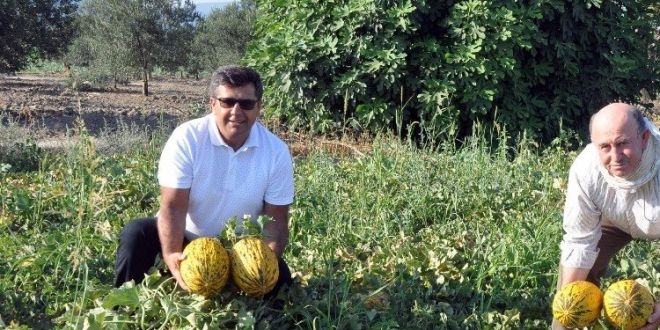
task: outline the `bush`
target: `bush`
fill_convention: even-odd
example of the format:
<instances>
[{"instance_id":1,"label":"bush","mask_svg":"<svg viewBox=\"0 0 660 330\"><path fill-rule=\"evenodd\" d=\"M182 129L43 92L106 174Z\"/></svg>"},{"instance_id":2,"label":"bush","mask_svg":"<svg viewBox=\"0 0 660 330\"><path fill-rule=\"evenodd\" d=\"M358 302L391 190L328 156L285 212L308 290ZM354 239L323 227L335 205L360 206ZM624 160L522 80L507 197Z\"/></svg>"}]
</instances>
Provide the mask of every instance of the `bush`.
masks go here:
<instances>
[{"instance_id":1,"label":"bush","mask_svg":"<svg viewBox=\"0 0 660 330\"><path fill-rule=\"evenodd\" d=\"M18 123L16 119L8 115L0 114L0 173L5 172L27 172L39 169L40 162L44 155L44 150L38 146L35 140L34 130L39 131L39 128L32 127L25 127Z\"/></svg>"},{"instance_id":2,"label":"bush","mask_svg":"<svg viewBox=\"0 0 660 330\"><path fill-rule=\"evenodd\" d=\"M8 145L2 145L2 152L0 152L0 166L6 170L4 171L19 172L24 172L35 171L39 169L40 161L44 154L43 149L38 146L34 140L28 140L23 142L15 142Z\"/></svg>"},{"instance_id":3,"label":"bush","mask_svg":"<svg viewBox=\"0 0 660 330\"><path fill-rule=\"evenodd\" d=\"M591 113L612 100L635 101L641 87L655 91L658 70L648 58L654 17L648 9L652 1L547 0L535 2L470 0L457 1L393 0L362 0L322 2L307 0L292 1L260 1L254 40L248 52L246 62L264 74L270 115L285 119L289 126L325 132L351 125L356 128L374 131L391 129L429 139L469 136L475 122L486 124L504 124L512 132L526 131L547 141L557 136L562 128L582 128Z\"/></svg>"}]
</instances>

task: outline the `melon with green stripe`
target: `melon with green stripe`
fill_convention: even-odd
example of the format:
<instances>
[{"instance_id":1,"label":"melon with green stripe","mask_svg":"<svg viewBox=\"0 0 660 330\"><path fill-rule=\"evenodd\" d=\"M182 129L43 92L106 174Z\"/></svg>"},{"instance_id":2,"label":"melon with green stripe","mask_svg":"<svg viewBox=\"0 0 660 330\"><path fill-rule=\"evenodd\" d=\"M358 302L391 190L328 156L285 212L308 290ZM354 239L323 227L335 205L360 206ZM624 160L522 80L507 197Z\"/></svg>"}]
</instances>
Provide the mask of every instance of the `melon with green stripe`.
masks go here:
<instances>
[{"instance_id":1,"label":"melon with green stripe","mask_svg":"<svg viewBox=\"0 0 660 330\"><path fill-rule=\"evenodd\" d=\"M242 291L251 296L262 296L273 289L278 279L279 275L278 261L276 255L264 241L257 237L250 236L241 239L235 243L230 252L232 278L235 285Z\"/></svg>"},{"instance_id":2,"label":"melon with green stripe","mask_svg":"<svg viewBox=\"0 0 660 330\"><path fill-rule=\"evenodd\" d=\"M191 241L185 248L183 254L187 257L180 264L180 272L183 279L190 291L208 298L221 292L227 283L230 271L230 265L228 253L222 244L218 239L209 237L200 237Z\"/></svg>"},{"instance_id":3,"label":"melon with green stripe","mask_svg":"<svg viewBox=\"0 0 660 330\"><path fill-rule=\"evenodd\" d=\"M602 309L603 295L599 288L593 283L586 281L575 281L566 285L556 293L552 303L552 309L554 318L567 328L579 328L588 326L594 323L598 318Z\"/></svg>"},{"instance_id":4,"label":"melon with green stripe","mask_svg":"<svg viewBox=\"0 0 660 330\"><path fill-rule=\"evenodd\" d=\"M621 280L610 285L604 295L604 310L607 321L618 329L627 330L636 329L646 324L648 318L652 313L655 305L654 298L650 290L645 286L634 280Z\"/></svg>"}]
</instances>

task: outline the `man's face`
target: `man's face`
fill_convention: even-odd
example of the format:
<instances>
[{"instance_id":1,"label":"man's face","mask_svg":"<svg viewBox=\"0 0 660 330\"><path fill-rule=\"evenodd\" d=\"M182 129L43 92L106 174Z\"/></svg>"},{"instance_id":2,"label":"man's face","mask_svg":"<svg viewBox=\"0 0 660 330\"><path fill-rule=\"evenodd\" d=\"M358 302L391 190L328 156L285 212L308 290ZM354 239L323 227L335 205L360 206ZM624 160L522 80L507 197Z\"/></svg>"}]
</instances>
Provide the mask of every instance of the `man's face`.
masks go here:
<instances>
[{"instance_id":1,"label":"man's face","mask_svg":"<svg viewBox=\"0 0 660 330\"><path fill-rule=\"evenodd\" d=\"M597 147L600 161L602 165L606 168L611 175L619 177L625 177L629 175L636 169L639 164L650 133L647 129L640 133L638 125L632 117L628 116L623 118L609 118L605 120L601 120L594 123L591 134L592 143Z\"/></svg>"},{"instance_id":2,"label":"man's face","mask_svg":"<svg viewBox=\"0 0 660 330\"><path fill-rule=\"evenodd\" d=\"M255 88L253 84L250 84L238 87L233 87L221 85L216 89L215 97L210 97L210 103L212 111L215 116L216 125L224 141L235 150L241 147L247 139L251 128L259 115L262 105L255 95Z\"/></svg>"}]
</instances>

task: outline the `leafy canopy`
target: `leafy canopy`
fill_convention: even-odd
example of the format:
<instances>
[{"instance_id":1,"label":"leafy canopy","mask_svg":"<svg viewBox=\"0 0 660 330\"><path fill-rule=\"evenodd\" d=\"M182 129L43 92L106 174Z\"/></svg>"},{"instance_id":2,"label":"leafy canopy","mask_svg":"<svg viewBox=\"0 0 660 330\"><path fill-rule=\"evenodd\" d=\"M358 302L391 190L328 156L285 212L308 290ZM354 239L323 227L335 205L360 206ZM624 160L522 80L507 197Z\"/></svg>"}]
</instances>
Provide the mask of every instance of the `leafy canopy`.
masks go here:
<instances>
[{"instance_id":1,"label":"leafy canopy","mask_svg":"<svg viewBox=\"0 0 660 330\"><path fill-rule=\"evenodd\" d=\"M58 56L63 52L74 35L75 29L74 20L79 0L10 0L0 2L0 73L10 73L18 71L26 67L31 59L37 59Z\"/></svg>"},{"instance_id":2,"label":"leafy canopy","mask_svg":"<svg viewBox=\"0 0 660 330\"><path fill-rule=\"evenodd\" d=\"M194 39L192 60L202 68L211 71L221 65L239 63L245 54L248 43L251 42L253 25L256 17L256 6L254 0L241 0L243 1L230 3L219 9L213 10L209 16L205 18L196 31Z\"/></svg>"},{"instance_id":3,"label":"leafy canopy","mask_svg":"<svg viewBox=\"0 0 660 330\"><path fill-rule=\"evenodd\" d=\"M421 0L296 0L292 1L257 1L258 17L255 26L255 38L247 55L247 62L262 73L267 87L270 115L285 119L290 127L327 133L348 126L355 129L374 131L398 129L398 133L429 139L458 138L469 135L477 122L489 125L505 125L509 130L530 133L547 141L559 135L562 126L581 129L593 111L613 100L635 101L642 87L655 92L658 68L648 57L656 16L650 8L652 0L611 1L591 0L492 1L482 0L434 1Z\"/></svg>"}]
</instances>

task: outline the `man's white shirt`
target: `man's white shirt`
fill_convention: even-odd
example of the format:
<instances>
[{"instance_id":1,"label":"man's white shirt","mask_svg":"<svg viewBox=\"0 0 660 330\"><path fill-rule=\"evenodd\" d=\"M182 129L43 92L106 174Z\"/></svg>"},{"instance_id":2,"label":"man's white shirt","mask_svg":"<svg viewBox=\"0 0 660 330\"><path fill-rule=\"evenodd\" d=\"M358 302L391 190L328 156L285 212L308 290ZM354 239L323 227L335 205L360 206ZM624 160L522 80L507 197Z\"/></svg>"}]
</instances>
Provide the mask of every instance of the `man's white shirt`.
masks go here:
<instances>
[{"instance_id":1,"label":"man's white shirt","mask_svg":"<svg viewBox=\"0 0 660 330\"><path fill-rule=\"evenodd\" d=\"M186 220L186 238L191 239L198 236L214 236L224 229L227 221L232 218L242 219L244 215L250 215L254 220L262 213L264 202L274 205L290 205L294 197L293 162L287 145L259 122L255 122L244 145L236 151L225 143L216 127L214 114L210 114L204 117L189 121L176 128L166 143L160 158L158 169L158 179L160 186L172 188L185 189L190 188L190 195Z\"/></svg>"}]
</instances>

